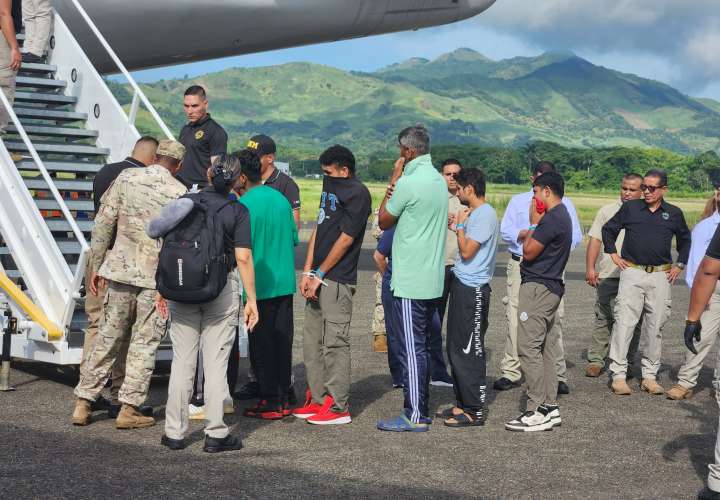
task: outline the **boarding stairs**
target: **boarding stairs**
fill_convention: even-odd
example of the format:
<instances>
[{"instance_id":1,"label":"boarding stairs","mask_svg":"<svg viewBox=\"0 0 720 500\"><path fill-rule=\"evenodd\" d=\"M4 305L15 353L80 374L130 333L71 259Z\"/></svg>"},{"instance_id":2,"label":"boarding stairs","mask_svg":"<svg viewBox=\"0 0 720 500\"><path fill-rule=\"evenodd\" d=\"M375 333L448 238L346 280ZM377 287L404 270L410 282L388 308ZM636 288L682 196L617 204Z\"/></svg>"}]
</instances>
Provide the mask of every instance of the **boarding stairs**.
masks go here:
<instances>
[{"instance_id":1,"label":"boarding stairs","mask_svg":"<svg viewBox=\"0 0 720 500\"><path fill-rule=\"evenodd\" d=\"M94 176L104 163L119 161L125 158L140 135L134 124L141 104L149 113L163 137L173 136L127 70L77 0L69 0L87 27L93 32L134 92L128 113L122 108L61 17L55 11L55 25L46 64L23 64L17 78L15 100L7 133L0 143L0 325L0 335L11 335L11 357L67 365L80 362L85 326L83 279L94 215L92 188ZM17 318L17 331L9 332L9 318ZM0 108L8 109L9 103L0 91ZM167 358L169 353L158 352L159 359Z\"/></svg>"}]
</instances>

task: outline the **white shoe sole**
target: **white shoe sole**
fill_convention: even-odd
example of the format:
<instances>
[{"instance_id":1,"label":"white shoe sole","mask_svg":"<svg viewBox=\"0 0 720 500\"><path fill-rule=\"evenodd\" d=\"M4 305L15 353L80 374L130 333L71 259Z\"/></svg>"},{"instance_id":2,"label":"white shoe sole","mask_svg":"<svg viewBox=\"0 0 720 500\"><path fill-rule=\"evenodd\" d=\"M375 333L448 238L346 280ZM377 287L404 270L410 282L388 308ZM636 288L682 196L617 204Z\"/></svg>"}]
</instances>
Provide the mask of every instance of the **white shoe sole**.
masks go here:
<instances>
[{"instance_id":1,"label":"white shoe sole","mask_svg":"<svg viewBox=\"0 0 720 500\"><path fill-rule=\"evenodd\" d=\"M317 414L314 413L304 414L299 414L293 413L291 414L297 418L304 419L306 419L311 417Z\"/></svg>"},{"instance_id":2,"label":"white shoe sole","mask_svg":"<svg viewBox=\"0 0 720 500\"><path fill-rule=\"evenodd\" d=\"M345 416L347 417L342 417L335 419L331 421L322 421L318 422L307 420L307 423L315 425L335 425L348 424L352 421L350 416Z\"/></svg>"},{"instance_id":3,"label":"white shoe sole","mask_svg":"<svg viewBox=\"0 0 720 500\"><path fill-rule=\"evenodd\" d=\"M430 384L431 386L442 387L453 387L453 384L451 383L446 382L442 381L431 381Z\"/></svg>"},{"instance_id":4,"label":"white shoe sole","mask_svg":"<svg viewBox=\"0 0 720 500\"><path fill-rule=\"evenodd\" d=\"M530 432L547 431L551 431L554 426L552 421L548 421L548 422L530 427L522 426L514 426L510 423L505 424L505 429L509 431L518 432Z\"/></svg>"}]
</instances>

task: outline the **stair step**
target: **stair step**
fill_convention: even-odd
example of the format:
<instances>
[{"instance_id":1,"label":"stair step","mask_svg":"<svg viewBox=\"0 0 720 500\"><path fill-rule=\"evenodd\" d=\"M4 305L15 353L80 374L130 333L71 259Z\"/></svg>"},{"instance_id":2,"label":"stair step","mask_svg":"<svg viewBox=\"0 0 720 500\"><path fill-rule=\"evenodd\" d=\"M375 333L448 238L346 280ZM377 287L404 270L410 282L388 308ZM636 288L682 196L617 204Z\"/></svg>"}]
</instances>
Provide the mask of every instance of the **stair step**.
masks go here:
<instances>
[{"instance_id":1,"label":"stair step","mask_svg":"<svg viewBox=\"0 0 720 500\"><path fill-rule=\"evenodd\" d=\"M50 220L45 219L50 230L57 232L64 231L71 232L70 224L64 219ZM77 220L76 222L81 231L87 233L92 231L93 221L85 220Z\"/></svg>"},{"instance_id":2,"label":"stair step","mask_svg":"<svg viewBox=\"0 0 720 500\"><path fill-rule=\"evenodd\" d=\"M93 192L93 181L77 180L58 180L60 179L54 181L56 188L61 191L86 192ZM28 189L37 190L47 190L48 186L45 180L41 178L37 179L24 179Z\"/></svg>"},{"instance_id":3,"label":"stair step","mask_svg":"<svg viewBox=\"0 0 720 500\"><path fill-rule=\"evenodd\" d=\"M76 211L83 211L94 212L94 204L92 200L64 200L69 210ZM56 200L52 199L35 199L35 203L40 210L59 210L60 208Z\"/></svg>"},{"instance_id":4,"label":"stair step","mask_svg":"<svg viewBox=\"0 0 720 500\"><path fill-rule=\"evenodd\" d=\"M80 128L47 126L35 125L24 125L24 129L29 135L44 136L52 136L72 138L95 138L99 135L98 131ZM8 133L17 133L17 128L13 125L9 125L7 129Z\"/></svg>"},{"instance_id":5,"label":"stair step","mask_svg":"<svg viewBox=\"0 0 720 500\"><path fill-rule=\"evenodd\" d=\"M77 162L49 161L43 162L43 163L47 170L51 172L89 173L97 173L103 165L102 163L95 163L76 161ZM22 160L16 163L17 170L38 170L33 160Z\"/></svg>"},{"instance_id":6,"label":"stair step","mask_svg":"<svg viewBox=\"0 0 720 500\"><path fill-rule=\"evenodd\" d=\"M106 148L101 148L93 146L72 144L50 143L34 143L35 149L40 153L49 153L71 155L97 155L104 156L110 154L110 150ZM23 142L12 142L8 141L4 144L9 151L18 152L27 152L29 147Z\"/></svg>"},{"instance_id":7,"label":"stair step","mask_svg":"<svg viewBox=\"0 0 720 500\"><path fill-rule=\"evenodd\" d=\"M65 104L75 104L78 100L78 98L74 96L69 96L58 94L35 92L25 92L21 91L15 93L15 102L27 102L47 104L54 104L58 105Z\"/></svg>"},{"instance_id":8,"label":"stair step","mask_svg":"<svg viewBox=\"0 0 720 500\"><path fill-rule=\"evenodd\" d=\"M42 78L23 76L18 76L16 79L16 87L20 87L25 88L25 87L36 88L50 88L61 89L67 87L67 82L59 80Z\"/></svg>"},{"instance_id":9,"label":"stair step","mask_svg":"<svg viewBox=\"0 0 720 500\"><path fill-rule=\"evenodd\" d=\"M10 279L18 279L22 278L22 273L18 270L15 269L11 270L6 270L5 273ZM74 274L76 269L77 269L77 265L76 264L72 264L68 267L70 267L72 273ZM83 309L80 309L81 312L83 316L87 316ZM75 321L75 317L74 316L73 321ZM80 319L79 316L78 319Z\"/></svg>"},{"instance_id":10,"label":"stair step","mask_svg":"<svg viewBox=\"0 0 720 500\"><path fill-rule=\"evenodd\" d=\"M48 64L40 63L22 63L19 74L28 73L53 73L57 71L57 66Z\"/></svg>"},{"instance_id":11,"label":"stair step","mask_svg":"<svg viewBox=\"0 0 720 500\"><path fill-rule=\"evenodd\" d=\"M74 240L65 240L63 241L56 241L58 245L62 254L67 255L69 254L74 255L80 255L81 247L80 243ZM8 247L0 247L0 255L9 255L10 252Z\"/></svg>"},{"instance_id":12,"label":"stair step","mask_svg":"<svg viewBox=\"0 0 720 500\"><path fill-rule=\"evenodd\" d=\"M23 118L60 121L85 121L88 117L87 113L82 113L66 111L57 111L40 108L15 108L14 110L18 117Z\"/></svg>"}]
</instances>

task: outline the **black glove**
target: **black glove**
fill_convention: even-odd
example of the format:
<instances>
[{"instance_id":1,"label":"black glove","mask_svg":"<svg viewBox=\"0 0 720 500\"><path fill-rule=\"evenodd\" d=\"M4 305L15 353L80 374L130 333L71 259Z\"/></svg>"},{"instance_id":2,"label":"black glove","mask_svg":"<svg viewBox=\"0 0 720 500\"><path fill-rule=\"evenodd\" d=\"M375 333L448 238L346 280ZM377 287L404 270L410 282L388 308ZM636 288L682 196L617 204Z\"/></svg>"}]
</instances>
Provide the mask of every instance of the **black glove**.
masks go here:
<instances>
[{"instance_id":1,"label":"black glove","mask_svg":"<svg viewBox=\"0 0 720 500\"><path fill-rule=\"evenodd\" d=\"M688 350L689 350L694 354L698 354L693 343L693 340L699 342L701 338L701 331L702 327L699 321L691 321L687 320L684 332L684 338L685 344Z\"/></svg>"}]
</instances>

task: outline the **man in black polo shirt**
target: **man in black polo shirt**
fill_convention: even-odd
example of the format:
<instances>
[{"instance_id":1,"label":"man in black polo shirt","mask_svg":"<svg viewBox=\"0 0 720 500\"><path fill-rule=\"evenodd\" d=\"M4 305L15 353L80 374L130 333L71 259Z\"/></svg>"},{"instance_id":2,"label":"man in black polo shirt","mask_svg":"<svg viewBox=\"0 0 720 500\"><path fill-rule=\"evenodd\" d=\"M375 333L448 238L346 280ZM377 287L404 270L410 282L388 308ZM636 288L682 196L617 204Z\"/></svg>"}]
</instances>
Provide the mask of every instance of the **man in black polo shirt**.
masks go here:
<instances>
[{"instance_id":1,"label":"man in black polo shirt","mask_svg":"<svg viewBox=\"0 0 720 500\"><path fill-rule=\"evenodd\" d=\"M538 212L536 203L531 203L529 229L523 244L523 259L520 267L521 281L518 303L518 318L517 349L522 371L525 376L528 401L527 411L505 425L507 430L526 432L550 430L561 423L557 400L558 382L555 362L560 348L558 330L553 328L557 310L565 290L563 276L572 246L572 221L568 211L562 201L564 194L564 180L557 172L548 172L536 178L533 184L534 198L546 206L544 214Z\"/></svg>"},{"instance_id":2,"label":"man in black polo shirt","mask_svg":"<svg viewBox=\"0 0 720 500\"><path fill-rule=\"evenodd\" d=\"M96 213L98 211L102 197L122 171L128 168L143 168L153 163L158 145L158 141L154 137L144 136L137 141L130 156L121 162L109 164L102 167L95 176L93 183L93 199ZM106 287L99 287L97 296L89 292L85 298L85 310L88 320L88 325L85 333L81 366L86 362L89 357L96 340L106 292ZM110 418L115 418L121 406L118 400L119 391L124 379L125 371L125 359L129 345L126 341L121 347L121 352L113 366L111 377L111 404L101 396L92 405L93 409L108 409ZM87 286L90 282L91 269L89 264L92 259L88 256L85 280ZM147 410L142 407L141 412L147 413L153 411L149 406ZM109 249L113 246L111 242Z\"/></svg>"},{"instance_id":3,"label":"man in black polo shirt","mask_svg":"<svg viewBox=\"0 0 720 500\"><path fill-rule=\"evenodd\" d=\"M293 210L293 215L299 232L300 228L300 193L298 185L292 178L275 167L274 162L276 158L276 145L273 139L266 135L261 134L251 137L246 147L256 152L260 158L261 162L261 175L263 184L280 192L288 199Z\"/></svg>"},{"instance_id":4,"label":"man in black polo shirt","mask_svg":"<svg viewBox=\"0 0 720 500\"><path fill-rule=\"evenodd\" d=\"M207 186L206 172L216 157L227 152L227 133L218 123L213 120L208 112L208 102L205 90L197 84L186 89L184 96L184 109L188 122L180 132L179 141L185 146L186 151L181 170L177 177L188 189L195 190L201 189Z\"/></svg>"},{"instance_id":5,"label":"man in black polo shirt","mask_svg":"<svg viewBox=\"0 0 720 500\"><path fill-rule=\"evenodd\" d=\"M621 270L619 285L615 307L616 322L613 327L609 357L611 362L609 367L613 377L612 390L617 395L629 395L632 391L626 382L627 354L634 330L642 313L647 342L642 359L642 376L641 389L655 395L664 394L664 389L656 381L661 359L661 328L670 315L671 299L671 287L687 263L691 241L691 235L681 210L663 199L668 190L666 172L661 170L650 170L645 174L641 188L645 199L627 201L603 227L602 234L605 251ZM674 235L679 255L676 264L672 265L671 244ZM626 231L620 256L617 252L616 239L622 229Z\"/></svg>"}]
</instances>

